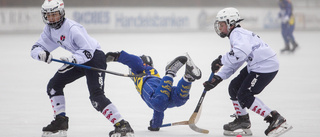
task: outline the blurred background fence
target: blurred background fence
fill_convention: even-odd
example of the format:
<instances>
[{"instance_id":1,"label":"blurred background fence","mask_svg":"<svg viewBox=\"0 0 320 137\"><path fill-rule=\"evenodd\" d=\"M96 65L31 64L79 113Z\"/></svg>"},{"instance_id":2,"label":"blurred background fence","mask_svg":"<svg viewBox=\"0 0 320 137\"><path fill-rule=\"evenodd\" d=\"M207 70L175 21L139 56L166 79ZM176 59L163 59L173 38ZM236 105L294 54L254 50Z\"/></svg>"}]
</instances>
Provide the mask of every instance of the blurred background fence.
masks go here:
<instances>
[{"instance_id":1,"label":"blurred background fence","mask_svg":"<svg viewBox=\"0 0 320 137\"><path fill-rule=\"evenodd\" d=\"M74 20L85 26L88 31L95 32L172 32L195 31L212 31L213 22L218 11L226 7L236 7L240 12L241 17L245 19L241 24L247 29L256 30L273 30L280 29L280 20L278 14L280 10L278 6L278 0L89 0L64 0L65 3L66 17ZM41 16L41 6L44 0L0 0L0 33L41 32L44 26ZM296 30L314 30L319 31L320 29L320 0L292 0L294 8L294 12L296 19Z\"/></svg>"}]
</instances>

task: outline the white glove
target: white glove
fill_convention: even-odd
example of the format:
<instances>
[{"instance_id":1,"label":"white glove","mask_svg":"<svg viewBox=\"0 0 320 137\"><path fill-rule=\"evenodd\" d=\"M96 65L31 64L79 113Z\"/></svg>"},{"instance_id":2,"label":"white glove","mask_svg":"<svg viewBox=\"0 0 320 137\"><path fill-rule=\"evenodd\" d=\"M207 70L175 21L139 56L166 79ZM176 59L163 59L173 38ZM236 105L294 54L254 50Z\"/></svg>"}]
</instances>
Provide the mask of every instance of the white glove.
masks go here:
<instances>
[{"instance_id":1,"label":"white glove","mask_svg":"<svg viewBox=\"0 0 320 137\"><path fill-rule=\"evenodd\" d=\"M284 16L282 19L282 23L287 23L289 20L289 16Z\"/></svg>"},{"instance_id":2,"label":"white glove","mask_svg":"<svg viewBox=\"0 0 320 137\"><path fill-rule=\"evenodd\" d=\"M69 64L65 64L60 68L59 68L58 72L60 73L64 73L68 71L69 70L71 70L74 66ZM68 57L60 57L61 60L64 61L72 63L76 63L75 64L77 63L76 59L72 56Z\"/></svg>"},{"instance_id":3,"label":"white glove","mask_svg":"<svg viewBox=\"0 0 320 137\"><path fill-rule=\"evenodd\" d=\"M39 60L43 61L49 64L50 62L51 64L52 58L52 54L51 56L50 52L49 52L45 50L41 52L38 54L38 56Z\"/></svg>"}]
</instances>

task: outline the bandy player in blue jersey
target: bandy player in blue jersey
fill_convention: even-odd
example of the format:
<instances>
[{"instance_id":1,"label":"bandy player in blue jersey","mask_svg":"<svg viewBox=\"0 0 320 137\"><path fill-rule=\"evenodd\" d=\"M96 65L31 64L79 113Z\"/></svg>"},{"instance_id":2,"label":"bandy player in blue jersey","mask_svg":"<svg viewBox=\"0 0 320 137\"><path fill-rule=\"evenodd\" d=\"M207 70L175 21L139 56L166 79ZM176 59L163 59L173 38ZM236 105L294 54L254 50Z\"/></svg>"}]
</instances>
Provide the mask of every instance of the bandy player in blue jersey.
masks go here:
<instances>
[{"instance_id":1,"label":"bandy player in blue jersey","mask_svg":"<svg viewBox=\"0 0 320 137\"><path fill-rule=\"evenodd\" d=\"M165 76L161 78L157 70L153 66L153 62L150 56L146 56L144 55L140 57L126 52L122 51L120 52L110 52L106 54L107 62L116 61L128 66L132 74L136 74L145 73L147 76L133 78L134 83L137 90L141 97L145 102L154 112L148 128L151 131L159 131L160 127L162 124L164 117L164 111L168 108L178 107L185 104L189 98L189 93L191 86L192 82L196 80L201 78L201 73L200 69L196 66L188 55L184 56L180 56L171 61L165 68L166 72ZM186 64L185 74L178 82L177 86L173 86L173 79L176 75L177 71L185 64Z\"/></svg>"},{"instance_id":2,"label":"bandy player in blue jersey","mask_svg":"<svg viewBox=\"0 0 320 137\"><path fill-rule=\"evenodd\" d=\"M295 27L295 18L293 12L293 6L291 0L279 0L279 4L280 10L279 16L281 20L281 32L285 43L285 47L280 51L282 52L290 51L288 52L294 52L298 46L293 35L293 34ZM292 45L292 47L290 47L290 42Z\"/></svg>"},{"instance_id":3,"label":"bandy player in blue jersey","mask_svg":"<svg viewBox=\"0 0 320 137\"><path fill-rule=\"evenodd\" d=\"M59 47L69 51L72 55L68 57L61 57L61 60L78 64L81 64L102 69L107 69L105 54L96 40L89 36L87 32L83 26L72 20L65 18L64 2L61 0L45 0L42 6L42 14L43 20L46 25L37 42L32 46L31 55L34 59L45 62L49 64L51 62L52 56L51 52ZM66 132L68 129L68 123L69 119L66 115L64 89L65 86L82 77L85 76L87 80L87 84L90 95L90 99L94 108L101 113L114 125L115 129L108 134L112 137L129 136L134 136L133 131L128 122L123 119L116 107L104 94L104 85L105 73L95 71L71 66L72 65L64 64L50 80L47 86L47 93L50 98L55 118L49 125L43 128L43 137L60 136L66 136Z\"/></svg>"},{"instance_id":4,"label":"bandy player in blue jersey","mask_svg":"<svg viewBox=\"0 0 320 137\"><path fill-rule=\"evenodd\" d=\"M204 86L207 91L213 88L223 80L227 79L232 75L246 62L247 64L231 82L228 89L231 100L235 110L235 120L223 126L224 131L224 135L231 136L235 136L239 134L246 135L253 135L250 129L251 124L247 110L248 109L263 117L266 122L270 124L265 131L266 136L279 136L293 127L288 125L285 118L276 111L271 109L259 99L256 95L260 94L267 85L273 80L277 73L279 68L279 62L275 53L268 44L267 44L257 35L252 32L245 29L240 26L241 18L238 10L234 8L226 8L219 11L216 18L214 26L218 35L223 38L228 37L230 41L230 51L224 55L219 57L212 62L211 66L212 72L216 74L212 79L205 82ZM241 130L244 132L236 132Z\"/></svg>"}]
</instances>

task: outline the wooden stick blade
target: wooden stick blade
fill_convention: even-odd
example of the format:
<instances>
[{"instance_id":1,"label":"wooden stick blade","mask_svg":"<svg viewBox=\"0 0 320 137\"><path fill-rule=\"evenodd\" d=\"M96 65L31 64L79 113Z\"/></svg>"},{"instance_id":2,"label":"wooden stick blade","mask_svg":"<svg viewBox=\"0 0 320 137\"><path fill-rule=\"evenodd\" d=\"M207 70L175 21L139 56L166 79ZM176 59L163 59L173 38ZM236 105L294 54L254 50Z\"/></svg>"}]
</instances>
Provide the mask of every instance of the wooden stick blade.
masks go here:
<instances>
[{"instance_id":1,"label":"wooden stick blade","mask_svg":"<svg viewBox=\"0 0 320 137\"><path fill-rule=\"evenodd\" d=\"M190 118L189 121L189 127L193 130L200 133L207 134L209 133L209 130L204 129L200 128L195 125L198 121L200 117L202 109L202 106L200 107L198 112L194 112Z\"/></svg>"},{"instance_id":2,"label":"wooden stick blade","mask_svg":"<svg viewBox=\"0 0 320 137\"><path fill-rule=\"evenodd\" d=\"M189 127L193 130L200 133L207 134L209 133L209 130L203 129L198 127L194 124L189 124Z\"/></svg>"}]
</instances>

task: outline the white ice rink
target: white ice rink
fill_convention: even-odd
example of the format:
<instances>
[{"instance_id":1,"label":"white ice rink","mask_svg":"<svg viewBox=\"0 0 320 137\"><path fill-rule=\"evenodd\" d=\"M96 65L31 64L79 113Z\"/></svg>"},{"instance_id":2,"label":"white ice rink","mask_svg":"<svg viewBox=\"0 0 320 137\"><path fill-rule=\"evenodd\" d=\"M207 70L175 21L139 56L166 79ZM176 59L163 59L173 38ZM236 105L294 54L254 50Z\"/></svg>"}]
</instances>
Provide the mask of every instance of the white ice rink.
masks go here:
<instances>
[{"instance_id":1,"label":"white ice rink","mask_svg":"<svg viewBox=\"0 0 320 137\"><path fill-rule=\"evenodd\" d=\"M46 84L62 64L54 62L48 64L32 59L30 55L30 49L41 33L37 34L0 34L1 47L0 96L0 137L37 137L41 136L42 127L50 123L53 118L53 113L49 99L46 93ZM320 92L319 88L320 68L319 54L320 46L318 40L320 31L295 31L295 36L300 48L293 54L279 54L280 49L285 45L279 31L262 31L256 33L277 52L280 62L280 70L277 76L270 84L258 97L272 109L276 110L286 118L289 124L293 124L293 129L281 137L318 137L320 133ZM203 89L202 83L208 79L210 72L210 65L213 59L229 51L229 42L227 38L221 39L215 32L193 32L186 33L103 33L96 34L91 32L91 36L97 39L105 52L125 50L130 53L138 55L146 54L151 56L158 71L163 76L166 63L187 51L195 63L203 71L203 77L192 85L190 99L183 107L168 109L165 113L164 123L188 120L195 108ZM129 121L135 132L136 137L223 137L222 125L233 120L228 116L234 113L234 109L229 97L227 89L230 81L237 73L214 89L207 93L204 101L202 113L199 122L195 125L210 131L208 135L195 132L187 126L179 126L162 128L159 132L151 132L147 130L153 111L144 103L135 89L131 79L107 74L105 84L105 94L118 108L125 119ZM66 105L66 110L70 120L69 125L68 137L107 137L109 132L114 129L111 123L93 108L89 99L89 95L84 77L65 87ZM258 115L249 110L252 126L253 137L263 137L268 124ZM108 70L124 73L128 73L127 67L117 63L108 63ZM62 49L58 49L52 53L54 58L72 55ZM182 76L185 70L182 68L175 79L175 85Z\"/></svg>"}]
</instances>

